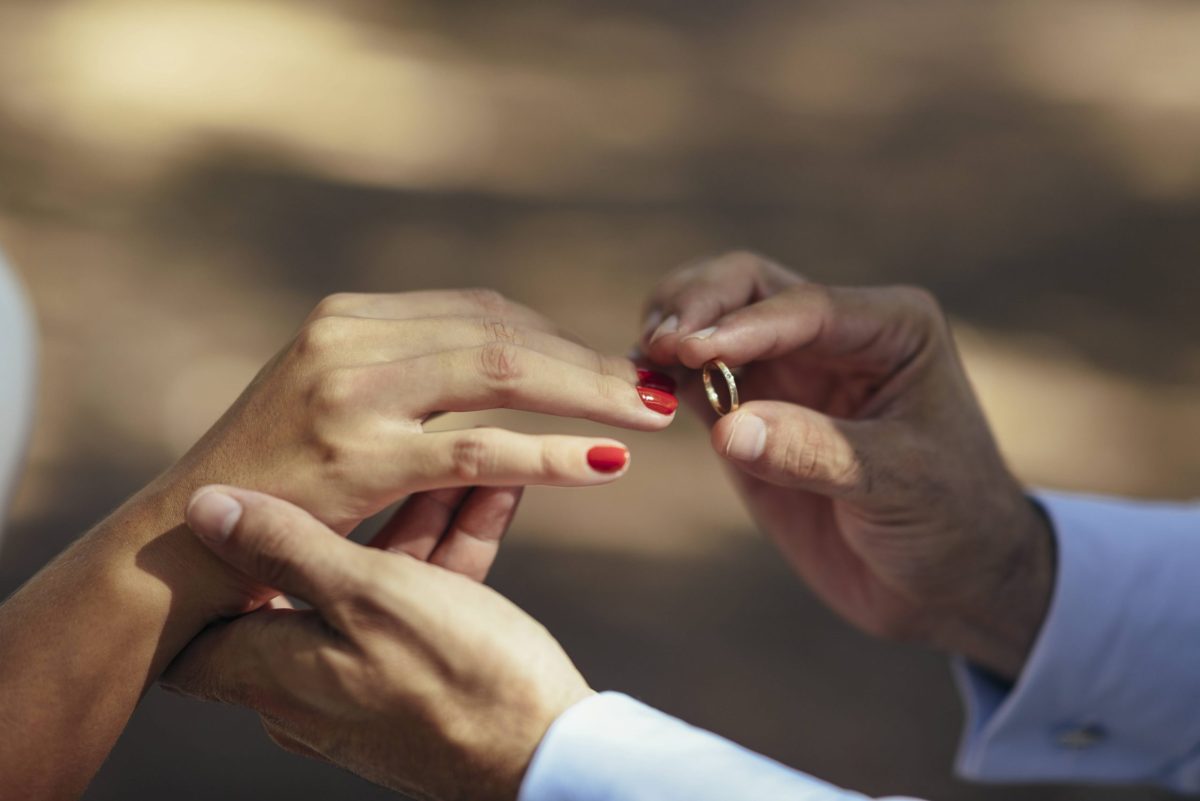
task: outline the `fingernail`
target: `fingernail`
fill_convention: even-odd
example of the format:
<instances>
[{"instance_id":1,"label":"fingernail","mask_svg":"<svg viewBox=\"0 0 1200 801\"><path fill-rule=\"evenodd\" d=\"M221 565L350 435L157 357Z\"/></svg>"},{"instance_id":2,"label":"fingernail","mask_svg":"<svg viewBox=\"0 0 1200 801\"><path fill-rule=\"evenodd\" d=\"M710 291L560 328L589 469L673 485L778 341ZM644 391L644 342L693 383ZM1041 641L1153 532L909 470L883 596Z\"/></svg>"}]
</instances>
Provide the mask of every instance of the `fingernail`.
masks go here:
<instances>
[{"instance_id":1,"label":"fingernail","mask_svg":"<svg viewBox=\"0 0 1200 801\"><path fill-rule=\"evenodd\" d=\"M656 388L645 386L638 386L638 392L642 401L649 409L664 415L673 415L678 407L678 399L672 394Z\"/></svg>"},{"instance_id":2,"label":"fingernail","mask_svg":"<svg viewBox=\"0 0 1200 801\"><path fill-rule=\"evenodd\" d=\"M761 418L749 413L742 413L735 418L725 449L726 455L730 458L739 461L753 461L761 457L765 449L767 433L766 424Z\"/></svg>"},{"instance_id":3,"label":"fingernail","mask_svg":"<svg viewBox=\"0 0 1200 801\"><path fill-rule=\"evenodd\" d=\"M686 340L696 339L697 340L705 340L709 338L718 330L717 326L713 326L697 331L683 338Z\"/></svg>"},{"instance_id":4,"label":"fingernail","mask_svg":"<svg viewBox=\"0 0 1200 801\"><path fill-rule=\"evenodd\" d=\"M226 493L216 490L201 490L193 498L187 511L187 519L190 526L196 534L206 541L216 544L223 542L228 538L243 514L243 507L239 502Z\"/></svg>"},{"instance_id":5,"label":"fingernail","mask_svg":"<svg viewBox=\"0 0 1200 801\"><path fill-rule=\"evenodd\" d=\"M679 325L679 319L677 315L671 315L659 325L649 340L651 344L663 336L678 331Z\"/></svg>"},{"instance_id":6,"label":"fingernail","mask_svg":"<svg viewBox=\"0 0 1200 801\"><path fill-rule=\"evenodd\" d=\"M614 473L623 469L629 461L628 451L624 447L614 446L596 446L589 450L587 457L588 463L591 468L602 473Z\"/></svg>"},{"instance_id":7,"label":"fingernail","mask_svg":"<svg viewBox=\"0 0 1200 801\"><path fill-rule=\"evenodd\" d=\"M653 309L647 316L644 322L642 330L644 338L650 335L660 324L663 318L662 311L658 309Z\"/></svg>"},{"instance_id":8,"label":"fingernail","mask_svg":"<svg viewBox=\"0 0 1200 801\"><path fill-rule=\"evenodd\" d=\"M670 394L675 395L677 388L677 383L671 376L657 371L641 368L637 370L639 386L657 389Z\"/></svg>"}]
</instances>

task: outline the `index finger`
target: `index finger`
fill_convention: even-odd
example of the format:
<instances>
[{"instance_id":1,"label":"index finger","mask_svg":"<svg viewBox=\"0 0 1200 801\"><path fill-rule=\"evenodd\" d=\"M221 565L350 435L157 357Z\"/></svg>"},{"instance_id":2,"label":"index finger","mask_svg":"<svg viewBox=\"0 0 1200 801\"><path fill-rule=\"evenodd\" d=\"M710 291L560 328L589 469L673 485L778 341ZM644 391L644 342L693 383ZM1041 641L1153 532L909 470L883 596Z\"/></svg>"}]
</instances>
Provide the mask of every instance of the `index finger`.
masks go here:
<instances>
[{"instance_id":1,"label":"index finger","mask_svg":"<svg viewBox=\"0 0 1200 801\"><path fill-rule=\"evenodd\" d=\"M748 252L734 252L682 270L664 280L651 298L648 322L657 322L656 326L648 325L643 337L643 351L653 360L661 364L671 364L679 361L677 349L683 338L708 327L728 313L771 296L787 286L797 283L802 279L763 257Z\"/></svg>"},{"instance_id":2,"label":"index finger","mask_svg":"<svg viewBox=\"0 0 1200 801\"><path fill-rule=\"evenodd\" d=\"M725 316L709 329L681 339L678 348L680 361L695 369L716 358L735 367L804 350L816 358L835 359L847 366L886 371L909 359L946 323L936 302L925 291L904 287L866 288L825 287L815 284L803 284Z\"/></svg>"}]
</instances>

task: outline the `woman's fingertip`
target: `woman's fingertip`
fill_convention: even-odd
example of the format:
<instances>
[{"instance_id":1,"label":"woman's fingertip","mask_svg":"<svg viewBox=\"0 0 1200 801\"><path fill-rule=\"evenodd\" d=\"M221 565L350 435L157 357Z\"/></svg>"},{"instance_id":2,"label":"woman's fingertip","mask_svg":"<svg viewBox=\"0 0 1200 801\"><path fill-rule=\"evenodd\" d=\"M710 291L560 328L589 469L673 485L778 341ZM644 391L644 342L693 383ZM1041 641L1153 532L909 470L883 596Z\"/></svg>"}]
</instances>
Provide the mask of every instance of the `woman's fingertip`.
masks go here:
<instances>
[{"instance_id":1,"label":"woman's fingertip","mask_svg":"<svg viewBox=\"0 0 1200 801\"><path fill-rule=\"evenodd\" d=\"M597 472L608 474L612 474L622 471L628 466L630 459L630 452L623 446L604 445L592 447L588 452L587 460L590 467Z\"/></svg>"},{"instance_id":2,"label":"woman's fingertip","mask_svg":"<svg viewBox=\"0 0 1200 801\"><path fill-rule=\"evenodd\" d=\"M657 388L641 386L638 390L639 397L644 405L656 413L665 417L674 416L679 404L678 398L673 394Z\"/></svg>"}]
</instances>

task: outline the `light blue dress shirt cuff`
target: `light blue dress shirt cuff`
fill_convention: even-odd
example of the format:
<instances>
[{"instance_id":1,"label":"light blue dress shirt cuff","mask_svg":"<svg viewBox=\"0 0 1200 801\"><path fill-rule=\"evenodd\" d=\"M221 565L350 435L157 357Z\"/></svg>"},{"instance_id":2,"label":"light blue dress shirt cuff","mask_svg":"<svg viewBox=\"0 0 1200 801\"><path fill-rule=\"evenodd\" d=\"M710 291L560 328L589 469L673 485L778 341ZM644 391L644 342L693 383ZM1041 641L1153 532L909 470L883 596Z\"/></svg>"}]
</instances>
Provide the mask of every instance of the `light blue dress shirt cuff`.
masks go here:
<instances>
[{"instance_id":1,"label":"light blue dress shirt cuff","mask_svg":"<svg viewBox=\"0 0 1200 801\"><path fill-rule=\"evenodd\" d=\"M864 796L846 791L793 770L712 734L693 727L618 693L603 693L581 702L564 713L552 726L535 755L522 786L519 801L727 801L731 799L787 799L791 801L864 801Z\"/></svg>"},{"instance_id":2,"label":"light blue dress shirt cuff","mask_svg":"<svg viewBox=\"0 0 1200 801\"><path fill-rule=\"evenodd\" d=\"M965 778L987 781L1040 781L1152 783L1187 792L1200 790L1200 506L1153 504L1053 494L1038 495L1053 522L1058 546L1057 579L1049 612L1024 671L1012 688L960 660L954 667L967 710L967 723L957 769Z\"/></svg>"}]
</instances>

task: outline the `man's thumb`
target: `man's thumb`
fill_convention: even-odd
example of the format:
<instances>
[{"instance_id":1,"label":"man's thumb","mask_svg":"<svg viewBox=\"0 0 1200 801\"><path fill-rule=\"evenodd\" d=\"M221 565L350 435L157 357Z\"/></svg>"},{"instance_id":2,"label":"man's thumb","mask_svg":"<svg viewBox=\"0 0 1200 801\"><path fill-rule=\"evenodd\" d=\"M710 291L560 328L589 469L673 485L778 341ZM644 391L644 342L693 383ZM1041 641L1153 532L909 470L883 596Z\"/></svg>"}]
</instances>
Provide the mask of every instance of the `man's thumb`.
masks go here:
<instances>
[{"instance_id":1,"label":"man's thumb","mask_svg":"<svg viewBox=\"0 0 1200 801\"><path fill-rule=\"evenodd\" d=\"M712 429L712 444L717 453L742 470L770 483L787 487L795 487L830 496L847 496L865 492L868 487L868 465L863 450L864 437L861 423L833 419L808 408L789 403L770 401L755 401L743 405L738 411L720 419Z\"/></svg>"},{"instance_id":2,"label":"man's thumb","mask_svg":"<svg viewBox=\"0 0 1200 801\"><path fill-rule=\"evenodd\" d=\"M193 496L187 510L187 522L196 535L221 559L251 579L284 593L298 597L318 607L328 600L334 588L345 587L349 572L345 565L357 556L357 546L344 540L305 511L287 502L265 494L224 486L209 486L198 490Z\"/></svg>"}]
</instances>

